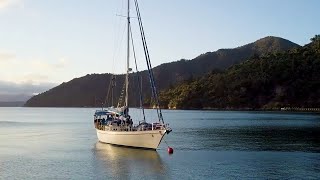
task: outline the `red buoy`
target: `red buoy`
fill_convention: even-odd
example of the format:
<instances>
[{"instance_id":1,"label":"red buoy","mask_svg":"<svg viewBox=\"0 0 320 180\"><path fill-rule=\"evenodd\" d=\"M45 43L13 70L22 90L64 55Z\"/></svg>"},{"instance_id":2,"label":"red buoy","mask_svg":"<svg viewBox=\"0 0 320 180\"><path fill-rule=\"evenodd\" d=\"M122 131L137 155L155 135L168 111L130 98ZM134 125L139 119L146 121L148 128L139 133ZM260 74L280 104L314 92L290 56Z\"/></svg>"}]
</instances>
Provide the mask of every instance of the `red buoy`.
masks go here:
<instances>
[{"instance_id":1,"label":"red buoy","mask_svg":"<svg viewBox=\"0 0 320 180\"><path fill-rule=\"evenodd\" d=\"M173 148L169 147L168 148L167 150L169 154L173 154Z\"/></svg>"}]
</instances>

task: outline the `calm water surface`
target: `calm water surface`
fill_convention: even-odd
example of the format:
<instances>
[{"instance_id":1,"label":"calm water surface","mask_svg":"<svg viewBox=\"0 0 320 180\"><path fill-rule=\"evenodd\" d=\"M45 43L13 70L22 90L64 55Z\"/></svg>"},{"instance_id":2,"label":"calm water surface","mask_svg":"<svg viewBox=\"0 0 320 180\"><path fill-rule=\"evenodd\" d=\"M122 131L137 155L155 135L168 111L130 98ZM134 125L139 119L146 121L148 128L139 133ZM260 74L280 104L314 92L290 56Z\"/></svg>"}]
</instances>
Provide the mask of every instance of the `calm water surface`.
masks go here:
<instances>
[{"instance_id":1,"label":"calm water surface","mask_svg":"<svg viewBox=\"0 0 320 180\"><path fill-rule=\"evenodd\" d=\"M134 149L113 146L97 142L95 131L92 122L94 109L80 108L0 108L0 179L246 179L250 178L269 179L279 178L292 179L318 179L320 175L320 115L307 113L252 112L191 111L164 111L165 120L173 128L173 132L165 137L165 141L174 148L174 155L168 155L165 142L162 142L157 151ZM137 119L142 119L141 115L137 109L131 109L132 116ZM147 114L151 119L155 119L155 115L148 109Z\"/></svg>"}]
</instances>

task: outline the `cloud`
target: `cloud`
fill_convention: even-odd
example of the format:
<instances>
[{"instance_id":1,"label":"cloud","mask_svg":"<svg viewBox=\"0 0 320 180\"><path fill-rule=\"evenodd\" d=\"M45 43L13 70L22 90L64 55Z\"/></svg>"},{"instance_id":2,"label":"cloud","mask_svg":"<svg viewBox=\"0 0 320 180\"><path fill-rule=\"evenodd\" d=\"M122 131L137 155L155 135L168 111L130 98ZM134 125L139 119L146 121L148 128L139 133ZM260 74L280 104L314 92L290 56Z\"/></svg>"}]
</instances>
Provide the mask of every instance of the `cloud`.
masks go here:
<instances>
[{"instance_id":1,"label":"cloud","mask_svg":"<svg viewBox=\"0 0 320 180\"><path fill-rule=\"evenodd\" d=\"M67 62L64 60L60 60L55 63L48 63L44 61L31 61L34 63L26 62L22 64L18 61L13 58L14 56L5 55L1 55L0 66L1 70L0 73L0 102L25 101L36 94L44 92L58 85L57 83L50 83L52 76L56 73L58 69L64 68ZM1 66L5 64L8 67ZM10 70L6 72L5 70Z\"/></svg>"},{"instance_id":2,"label":"cloud","mask_svg":"<svg viewBox=\"0 0 320 180\"><path fill-rule=\"evenodd\" d=\"M50 63L44 60L39 59L31 60L30 62L31 68L35 69L36 70L48 71L52 71L66 67L68 64L68 63L67 59L63 57L63 58L58 59L58 61L54 63Z\"/></svg>"},{"instance_id":3,"label":"cloud","mask_svg":"<svg viewBox=\"0 0 320 180\"><path fill-rule=\"evenodd\" d=\"M63 73L65 69L69 64L68 58L62 56L59 58L48 58L50 59L32 57L28 58L22 58L15 54L7 51L0 51L0 101L24 101L36 94L41 93L48 90L57 85L57 83L48 83L51 82L59 82L59 76Z\"/></svg>"},{"instance_id":4,"label":"cloud","mask_svg":"<svg viewBox=\"0 0 320 180\"><path fill-rule=\"evenodd\" d=\"M63 68L68 65L68 61L67 58L63 57L59 59L58 62L53 65L54 67L60 69L58 68Z\"/></svg>"},{"instance_id":5,"label":"cloud","mask_svg":"<svg viewBox=\"0 0 320 180\"><path fill-rule=\"evenodd\" d=\"M29 73L31 74L27 74L23 76L23 79L27 80L23 82L25 83L36 84L40 84L36 82L45 82L49 80L49 77L46 75L39 74Z\"/></svg>"},{"instance_id":6,"label":"cloud","mask_svg":"<svg viewBox=\"0 0 320 180\"><path fill-rule=\"evenodd\" d=\"M11 67L12 64L15 64L15 54L6 52L1 52L0 50L0 67L2 72L6 70ZM0 74L1 76L1 71Z\"/></svg>"},{"instance_id":7,"label":"cloud","mask_svg":"<svg viewBox=\"0 0 320 180\"><path fill-rule=\"evenodd\" d=\"M0 52L0 62L6 62L14 59L15 58L15 54L6 52Z\"/></svg>"},{"instance_id":8,"label":"cloud","mask_svg":"<svg viewBox=\"0 0 320 180\"><path fill-rule=\"evenodd\" d=\"M0 10L3 9L7 8L11 6L17 6L18 5L23 1L19 0L0 0Z\"/></svg>"},{"instance_id":9,"label":"cloud","mask_svg":"<svg viewBox=\"0 0 320 180\"><path fill-rule=\"evenodd\" d=\"M56 86L58 84L52 83L44 83L34 84L29 82L18 84L20 83L16 83L5 81L0 81L0 102L7 101L25 101L27 100L34 95L39 93L44 92Z\"/></svg>"},{"instance_id":10,"label":"cloud","mask_svg":"<svg viewBox=\"0 0 320 180\"><path fill-rule=\"evenodd\" d=\"M0 9L4 8L10 5L11 1L12 0L0 0Z\"/></svg>"},{"instance_id":11,"label":"cloud","mask_svg":"<svg viewBox=\"0 0 320 180\"><path fill-rule=\"evenodd\" d=\"M47 59L43 58L32 57L28 58L22 58L13 53L8 52L4 51L0 51L0 69L1 67L0 76L0 81L7 81L19 83L28 83L37 84L50 81L57 81L57 77L61 75L60 73L64 71L64 69L68 67L69 63L68 59L65 57L55 58L57 59L51 58Z\"/></svg>"}]
</instances>

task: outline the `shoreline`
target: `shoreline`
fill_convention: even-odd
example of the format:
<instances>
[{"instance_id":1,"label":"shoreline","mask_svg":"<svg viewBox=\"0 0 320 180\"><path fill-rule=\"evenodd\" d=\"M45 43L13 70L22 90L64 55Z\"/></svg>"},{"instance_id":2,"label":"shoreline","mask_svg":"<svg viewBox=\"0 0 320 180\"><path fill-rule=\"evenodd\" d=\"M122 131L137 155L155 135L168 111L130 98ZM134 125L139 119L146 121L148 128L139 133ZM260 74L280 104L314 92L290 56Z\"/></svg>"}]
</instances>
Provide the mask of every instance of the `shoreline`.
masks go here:
<instances>
[{"instance_id":1,"label":"shoreline","mask_svg":"<svg viewBox=\"0 0 320 180\"><path fill-rule=\"evenodd\" d=\"M182 109L174 108L161 108L164 110L193 110L212 111L266 111L285 112L319 112L320 114L320 108L308 108L292 107L272 108L213 108L207 107L205 108L186 108ZM39 107L31 106L0 106L1 107L16 107L35 108L100 108L102 107L86 106L37 106ZM145 107L143 108L146 109L153 109L155 108ZM130 107L133 108L141 108L139 107Z\"/></svg>"}]
</instances>

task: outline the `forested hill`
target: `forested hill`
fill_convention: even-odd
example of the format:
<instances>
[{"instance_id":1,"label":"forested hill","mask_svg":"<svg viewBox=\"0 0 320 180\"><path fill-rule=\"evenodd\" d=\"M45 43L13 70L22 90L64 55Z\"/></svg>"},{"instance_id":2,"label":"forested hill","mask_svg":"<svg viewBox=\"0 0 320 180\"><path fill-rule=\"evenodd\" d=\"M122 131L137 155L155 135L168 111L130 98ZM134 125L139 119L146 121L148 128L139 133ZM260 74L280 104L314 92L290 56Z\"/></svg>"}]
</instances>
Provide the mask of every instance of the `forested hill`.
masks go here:
<instances>
[{"instance_id":1,"label":"forested hill","mask_svg":"<svg viewBox=\"0 0 320 180\"><path fill-rule=\"evenodd\" d=\"M223 49L213 52L208 52L197 57L191 60L182 60L174 62L162 64L154 68L155 77L158 90L163 90L185 80L195 78L202 76L215 69L223 70L235 64L237 64L253 56L258 56L272 52L273 53L284 51L290 49L299 47L299 45L287 40L277 37L269 36L243 46L232 49ZM33 97L26 102L25 106L38 107L72 107L95 106L100 106L105 99L110 81L110 74L93 74L74 79ZM148 78L147 71L141 72L143 84L143 92L145 101L149 99L151 92ZM116 77L116 86L114 89L115 104L117 101L123 86L124 78L123 74ZM138 101L137 86L133 86L133 81L131 81L130 90L131 94L130 98L131 106L138 106ZM131 74L130 79L135 79L133 74Z\"/></svg>"},{"instance_id":2,"label":"forested hill","mask_svg":"<svg viewBox=\"0 0 320 180\"><path fill-rule=\"evenodd\" d=\"M285 52L275 53L271 53L259 56L254 56L238 65L235 65L223 72L212 72L202 77L190 82L185 82L161 93L162 106L173 108L186 109L210 108L233 109L278 109L282 107L320 107L320 36L318 35L313 38L311 43L302 47L289 50Z\"/></svg>"}]
</instances>

